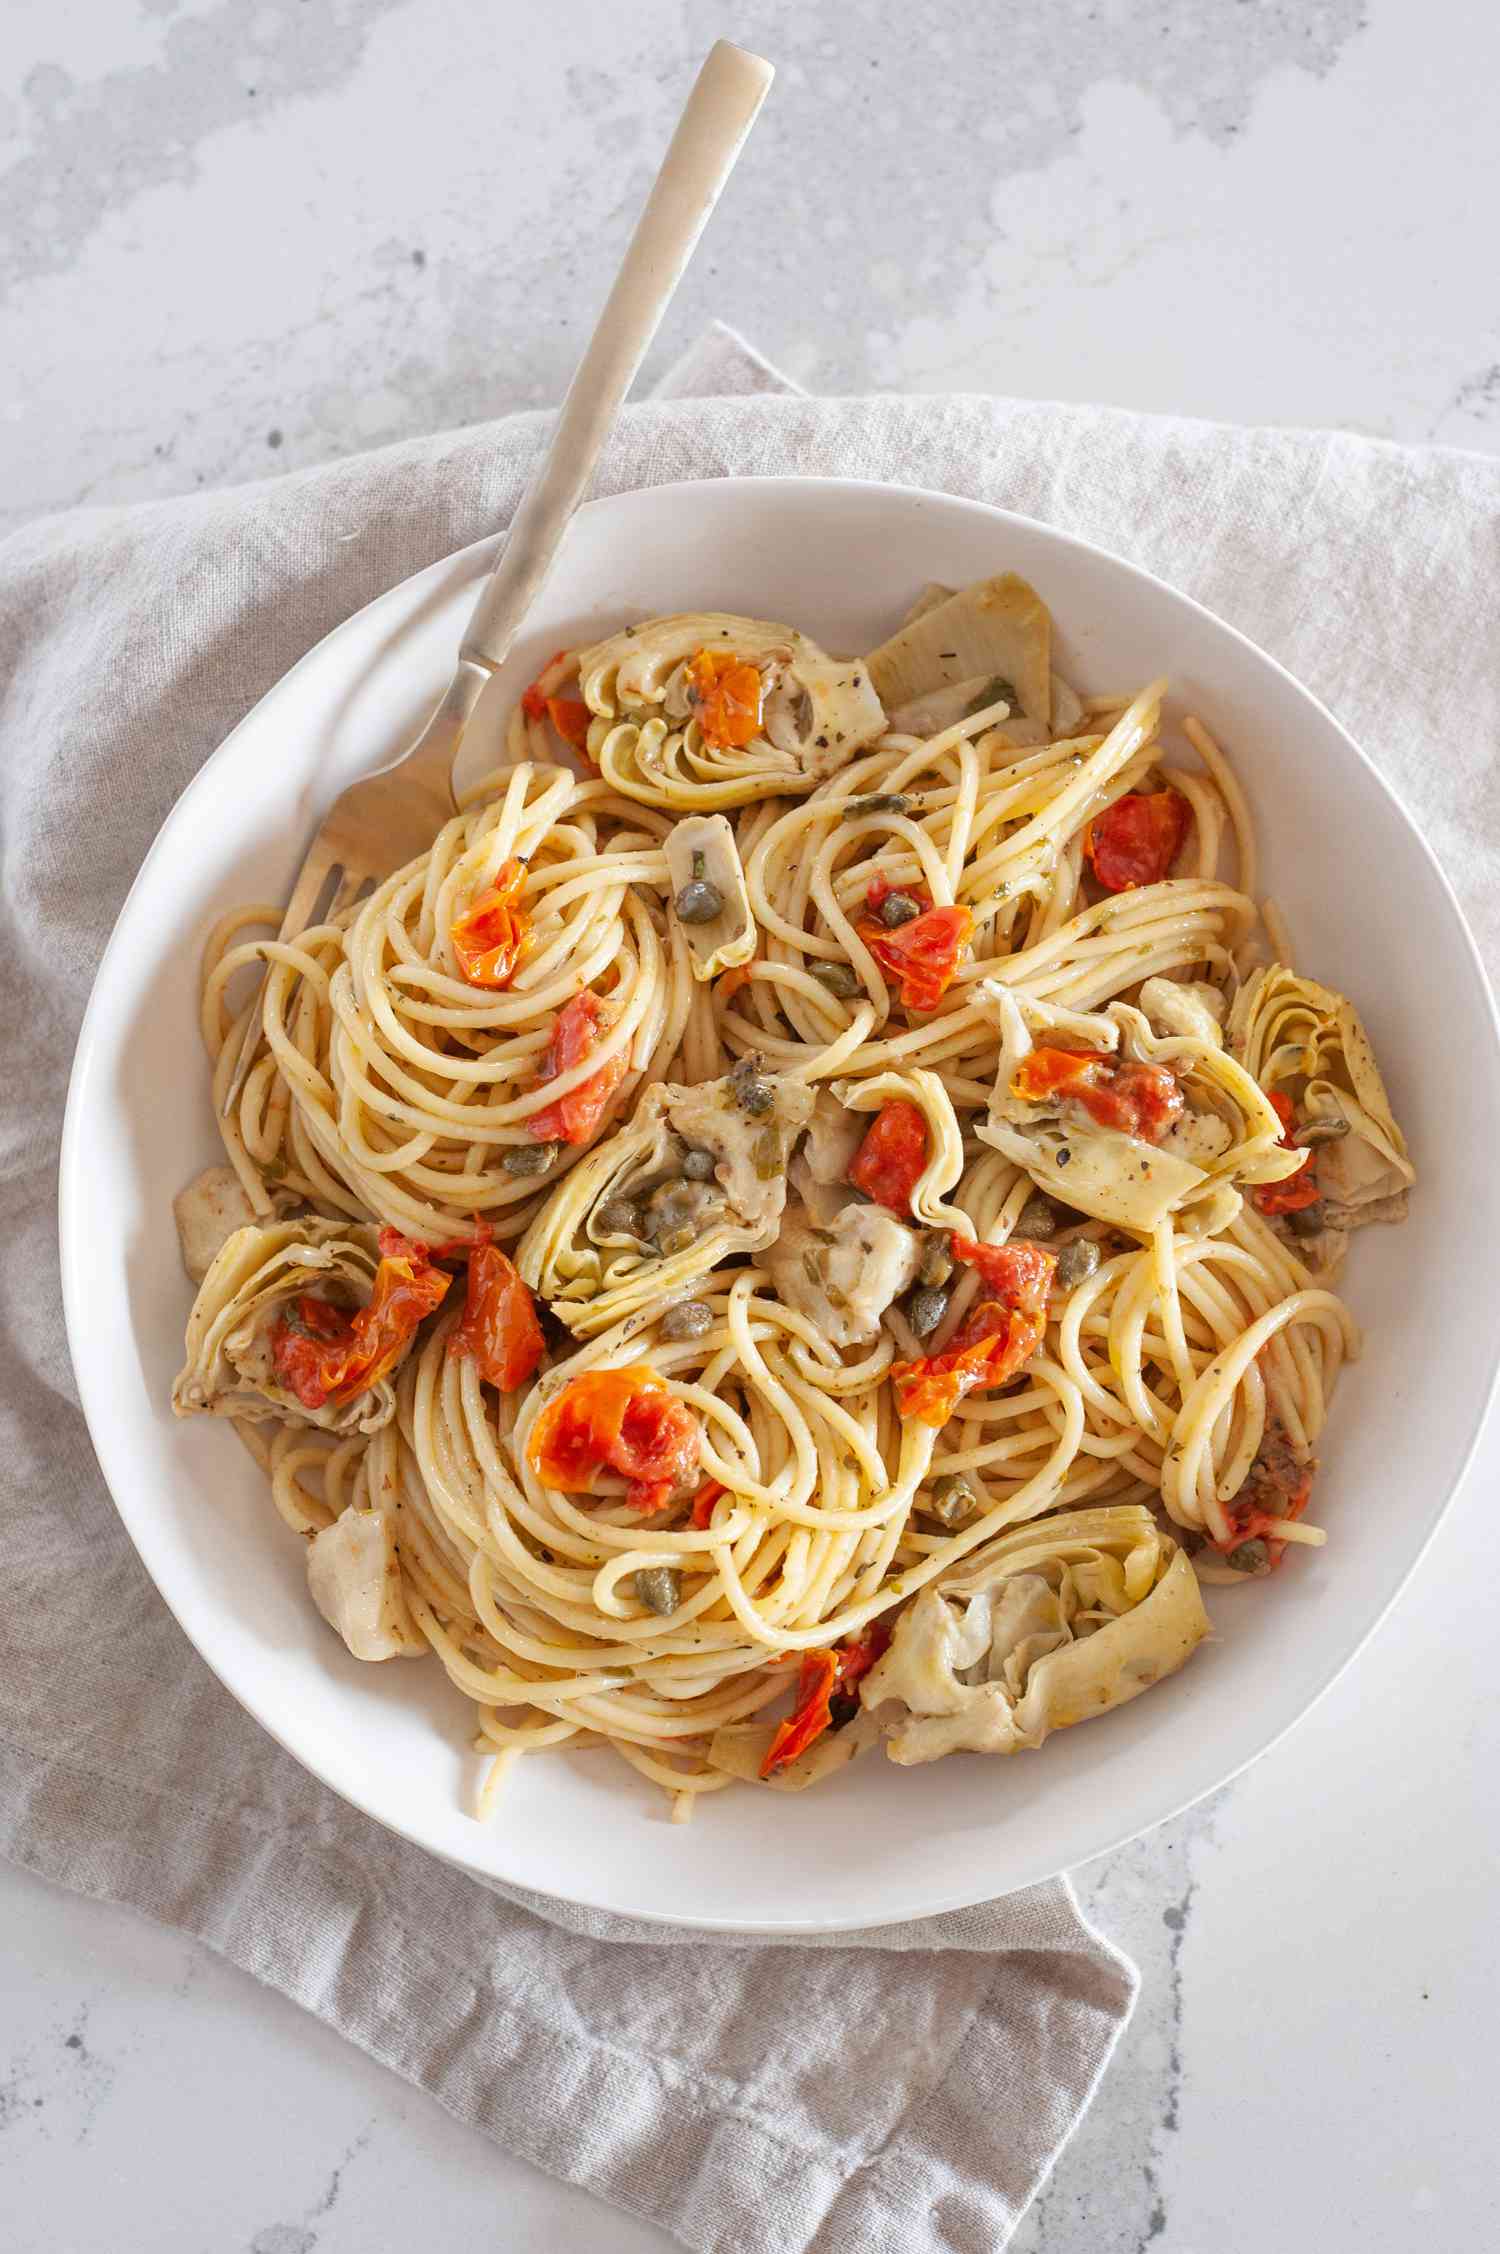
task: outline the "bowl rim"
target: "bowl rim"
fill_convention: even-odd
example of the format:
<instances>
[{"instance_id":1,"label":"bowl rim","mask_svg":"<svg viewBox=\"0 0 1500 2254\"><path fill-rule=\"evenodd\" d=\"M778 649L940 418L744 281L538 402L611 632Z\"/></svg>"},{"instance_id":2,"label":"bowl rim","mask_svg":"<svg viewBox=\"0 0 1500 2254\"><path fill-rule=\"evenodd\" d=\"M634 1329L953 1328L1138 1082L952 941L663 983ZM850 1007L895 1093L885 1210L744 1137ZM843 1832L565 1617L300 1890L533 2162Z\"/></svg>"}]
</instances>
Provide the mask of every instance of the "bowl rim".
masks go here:
<instances>
[{"instance_id":1,"label":"bowl rim","mask_svg":"<svg viewBox=\"0 0 1500 2254\"><path fill-rule=\"evenodd\" d=\"M80 1204L84 1116L111 982L132 910L184 809L207 790L264 704L287 689L353 621L401 597L431 591L482 562L506 536L500 531L467 543L394 582L321 635L253 704L206 759L169 808L124 897L94 975L70 1069L58 1163L58 1237L65 1330L82 1412L106 1490L154 1587L188 1641L226 1691L298 1765L366 1817L469 1877L498 1890L531 1895L537 1890L478 1867L433 1844L420 1829L375 1806L350 1780L332 1775L320 1753L292 1744L265 1701L225 1677L207 1638L196 1635L174 1590L170 1556L162 1554L148 1515L123 1501L109 1470L110 1428L88 1357L79 1352L88 1282L86 1250L76 1219ZM784 1937L876 1929L953 1912L1039 1884L1111 1855L1228 1785L1299 1726L1364 1650L1399 1601L1468 1480L1500 1386L1500 1329L1496 1323L1489 1346L1489 1366L1447 1495L1393 1586L1347 1649L1333 1659L1299 1710L1231 1768L1141 1821L1129 1821L1076 1864L1034 1868L995 1893L972 1880L889 1907L850 1928L847 1916L728 1918L636 1907L625 1910L590 1885L588 1864L581 1862L577 1889L550 1888L554 1897L586 1909L665 1928ZM632 488L585 502L577 514L591 518L649 499L711 497L715 507L737 489L874 493L899 504L933 504L1043 536L1048 543L1104 563L1211 624L1309 704L1352 752L1369 785L1387 801L1435 879L1472 970L1497 1068L1500 1064L1500 1010L1483 958L1447 872L1397 790L1315 692L1240 629L1158 574L1098 543L1034 517L944 490L868 478L777 474L686 479Z\"/></svg>"}]
</instances>

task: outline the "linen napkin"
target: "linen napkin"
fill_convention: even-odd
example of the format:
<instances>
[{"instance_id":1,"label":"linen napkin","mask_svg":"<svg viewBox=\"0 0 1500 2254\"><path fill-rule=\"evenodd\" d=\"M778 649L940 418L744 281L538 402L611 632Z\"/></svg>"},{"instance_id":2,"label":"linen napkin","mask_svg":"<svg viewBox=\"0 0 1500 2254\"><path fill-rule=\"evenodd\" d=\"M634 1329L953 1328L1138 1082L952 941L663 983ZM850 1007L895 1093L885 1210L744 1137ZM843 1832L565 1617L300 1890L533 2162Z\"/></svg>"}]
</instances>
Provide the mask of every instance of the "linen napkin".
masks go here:
<instances>
[{"instance_id":1,"label":"linen napkin","mask_svg":"<svg viewBox=\"0 0 1500 2254\"><path fill-rule=\"evenodd\" d=\"M92 971L135 869L172 801L245 710L335 623L413 570L509 520L547 428L529 414L234 491L122 510L90 509L25 528L0 549L0 913L9 975L0 994L0 1307L7 1347L0 1393L6 1570L0 1588L0 1850L44 1876L191 1930L529 2160L653 2220L702 2254L849 2254L891 2244L918 2254L984 2254L1003 2246L1091 2096L1134 1999L1132 1968L1082 1920L1065 1881L939 1919L812 1943L684 1936L476 1883L386 1834L307 1776L219 1689L157 1599L108 1501L83 1427L63 1340L52 1189L67 1069ZM807 400L722 329L621 422L596 491L704 475L841 474L946 488L1045 518L1138 559L1229 615L1321 692L1384 765L1449 859L1484 938L1500 930L1496 757L1500 672L1473 629L1470 580L1494 580L1500 465L1446 450L1414 452L1335 435L1236 431L1090 409L976 398ZM860 2074L848 2074L849 2027L860 2028Z\"/></svg>"}]
</instances>

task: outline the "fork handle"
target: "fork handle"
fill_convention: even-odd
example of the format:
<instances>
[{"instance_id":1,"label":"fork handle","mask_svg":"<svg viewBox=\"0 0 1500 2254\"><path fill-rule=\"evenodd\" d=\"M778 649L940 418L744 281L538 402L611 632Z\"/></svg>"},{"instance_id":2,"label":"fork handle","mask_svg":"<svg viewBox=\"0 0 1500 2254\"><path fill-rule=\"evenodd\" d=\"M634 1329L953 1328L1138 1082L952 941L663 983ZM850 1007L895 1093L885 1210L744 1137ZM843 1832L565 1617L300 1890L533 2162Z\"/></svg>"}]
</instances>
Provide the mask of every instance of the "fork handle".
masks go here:
<instances>
[{"instance_id":1,"label":"fork handle","mask_svg":"<svg viewBox=\"0 0 1500 2254\"><path fill-rule=\"evenodd\" d=\"M775 74L767 62L722 39L715 44L699 73L597 326L559 412L550 447L517 511L504 547L480 594L461 647L461 657L493 668L501 666L554 558L567 524L583 496L615 418L735 163Z\"/></svg>"}]
</instances>

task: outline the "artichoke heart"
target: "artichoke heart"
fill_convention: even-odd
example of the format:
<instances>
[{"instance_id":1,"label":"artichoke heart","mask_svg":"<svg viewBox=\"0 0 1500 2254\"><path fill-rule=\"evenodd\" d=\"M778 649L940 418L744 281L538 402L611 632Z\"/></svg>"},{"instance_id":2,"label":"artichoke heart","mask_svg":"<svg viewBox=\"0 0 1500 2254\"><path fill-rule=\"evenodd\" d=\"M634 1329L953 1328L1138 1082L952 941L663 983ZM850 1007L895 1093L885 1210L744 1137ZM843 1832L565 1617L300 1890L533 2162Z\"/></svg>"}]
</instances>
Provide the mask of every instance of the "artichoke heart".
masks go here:
<instances>
[{"instance_id":1,"label":"artichoke heart","mask_svg":"<svg viewBox=\"0 0 1500 2254\"><path fill-rule=\"evenodd\" d=\"M981 981L976 999L993 1015L1000 1037L997 1071L987 1117L975 1130L978 1137L1024 1168L1044 1193L1111 1225L1148 1235L1169 1215L1182 1216L1193 1228L1226 1226L1240 1206L1238 1184L1276 1180L1295 1170L1301 1160L1282 1146L1280 1120L1256 1080L1223 1048L1217 1022L1190 987L1159 979L1150 982L1153 1016L1119 1001L1097 1014L1062 1012L997 982ZM1089 1118L1065 1093L1051 1103L1016 1094L1014 1083L1023 1060L1038 1046L1054 1045L1058 1034L1063 1047L1168 1070L1185 1097L1184 1114L1156 1143Z\"/></svg>"},{"instance_id":2,"label":"artichoke heart","mask_svg":"<svg viewBox=\"0 0 1500 2254\"><path fill-rule=\"evenodd\" d=\"M310 1410L277 1379L272 1335L278 1322L306 1294L344 1308L363 1306L371 1297L380 1257L375 1226L305 1216L281 1223L240 1227L226 1239L202 1281L187 1324L185 1364L173 1387L173 1408L178 1415L213 1414L259 1422L278 1417L340 1434L372 1433L389 1423L395 1408L395 1389L387 1376L353 1397Z\"/></svg>"},{"instance_id":3,"label":"artichoke heart","mask_svg":"<svg viewBox=\"0 0 1500 2254\"><path fill-rule=\"evenodd\" d=\"M308 1587L318 1610L343 1641L353 1657L368 1662L425 1655L428 1645L413 1621L406 1601L392 1519L385 1511L360 1509L351 1504L331 1523L313 1536L306 1551Z\"/></svg>"},{"instance_id":4,"label":"artichoke heart","mask_svg":"<svg viewBox=\"0 0 1500 2254\"><path fill-rule=\"evenodd\" d=\"M1402 1220L1415 1175L1365 1028L1352 1004L1343 996L1276 963L1259 972L1237 994L1227 1026L1230 1050L1262 1088L1290 1099L1308 1140L1317 1140L1317 1181L1330 1231L1340 1236L1369 1222Z\"/></svg>"},{"instance_id":5,"label":"artichoke heart","mask_svg":"<svg viewBox=\"0 0 1500 2254\"><path fill-rule=\"evenodd\" d=\"M607 780L623 794L654 807L705 812L742 805L774 794L801 796L884 732L885 712L862 660L832 658L791 626L711 612L647 620L579 653L580 691L592 717L587 748Z\"/></svg>"},{"instance_id":6,"label":"artichoke heart","mask_svg":"<svg viewBox=\"0 0 1500 2254\"><path fill-rule=\"evenodd\" d=\"M1003 1753L1039 1748L1050 1733L1118 1707L1182 1666L1209 1629L1191 1562L1141 1505L1124 1505L1064 1514L1021 1527L988 1543L914 1598L897 1618L891 1647L860 1686L862 1704L884 1729L888 1758L911 1766L960 1750Z\"/></svg>"},{"instance_id":7,"label":"artichoke heart","mask_svg":"<svg viewBox=\"0 0 1500 2254\"><path fill-rule=\"evenodd\" d=\"M893 713L961 682L972 697L993 688L995 697L1019 708L1018 717L1037 724L1047 741L1052 717L1051 620L1046 605L1026 581L1009 572L974 584L923 608L865 660L877 693Z\"/></svg>"},{"instance_id":8,"label":"artichoke heart","mask_svg":"<svg viewBox=\"0 0 1500 2254\"><path fill-rule=\"evenodd\" d=\"M696 1086L656 1085L642 1098L632 1123L609 1138L564 1178L522 1238L514 1257L523 1280L550 1303L552 1311L578 1337L593 1337L629 1315L685 1297L703 1276L729 1257L761 1250L774 1241L785 1204L787 1168L793 1144L812 1116L813 1094L801 1084L746 1069L743 1062L731 1075Z\"/></svg>"},{"instance_id":9,"label":"artichoke heart","mask_svg":"<svg viewBox=\"0 0 1500 2254\"><path fill-rule=\"evenodd\" d=\"M695 981L707 982L726 969L748 963L756 951L757 931L733 829L724 815L690 816L675 823L664 843L674 902L693 906L694 914L677 918L685 939Z\"/></svg>"},{"instance_id":10,"label":"artichoke heart","mask_svg":"<svg viewBox=\"0 0 1500 2254\"><path fill-rule=\"evenodd\" d=\"M225 1242L237 1229L251 1225L257 1217L238 1175L231 1167L220 1165L204 1169L174 1198L173 1208L183 1266L191 1282L201 1283Z\"/></svg>"},{"instance_id":11,"label":"artichoke heart","mask_svg":"<svg viewBox=\"0 0 1500 2254\"><path fill-rule=\"evenodd\" d=\"M827 1343L838 1348L869 1344L877 1338L882 1315L916 1281L922 1248L918 1233L880 1206L848 1201L821 1222L800 1198L788 1207L775 1243L762 1260L783 1303L806 1318Z\"/></svg>"}]
</instances>

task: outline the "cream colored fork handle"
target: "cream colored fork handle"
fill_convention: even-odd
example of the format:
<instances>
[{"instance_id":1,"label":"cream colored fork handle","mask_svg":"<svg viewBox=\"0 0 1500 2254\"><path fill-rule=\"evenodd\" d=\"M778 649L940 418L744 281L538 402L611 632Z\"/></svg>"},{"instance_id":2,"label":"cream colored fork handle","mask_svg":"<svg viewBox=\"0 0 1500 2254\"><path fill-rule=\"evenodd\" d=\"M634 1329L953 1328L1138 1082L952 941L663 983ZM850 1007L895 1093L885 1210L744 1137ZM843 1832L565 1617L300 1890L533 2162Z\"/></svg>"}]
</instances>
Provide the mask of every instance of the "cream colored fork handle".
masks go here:
<instances>
[{"instance_id":1,"label":"cream colored fork handle","mask_svg":"<svg viewBox=\"0 0 1500 2254\"><path fill-rule=\"evenodd\" d=\"M722 39L713 47L698 76L602 314L560 410L549 450L516 514L503 550L480 595L460 650L462 657L496 668L502 664L554 558L569 519L583 496L614 420L750 130L775 73L767 62Z\"/></svg>"}]
</instances>

